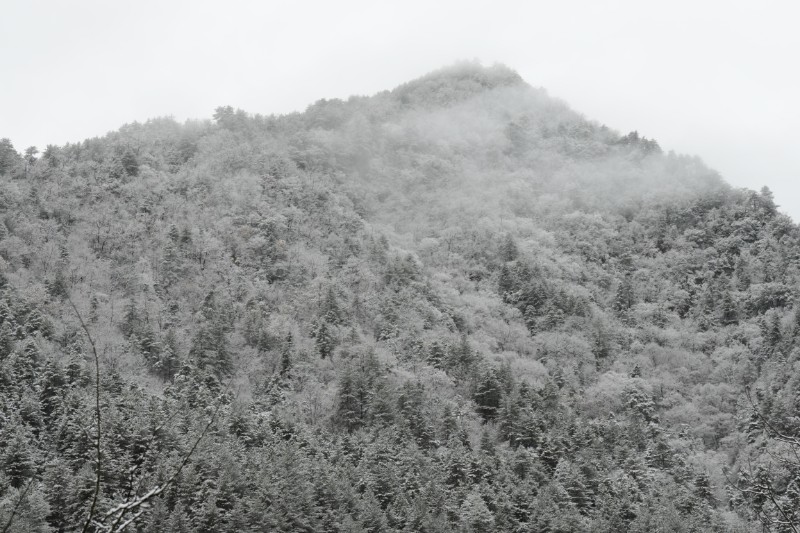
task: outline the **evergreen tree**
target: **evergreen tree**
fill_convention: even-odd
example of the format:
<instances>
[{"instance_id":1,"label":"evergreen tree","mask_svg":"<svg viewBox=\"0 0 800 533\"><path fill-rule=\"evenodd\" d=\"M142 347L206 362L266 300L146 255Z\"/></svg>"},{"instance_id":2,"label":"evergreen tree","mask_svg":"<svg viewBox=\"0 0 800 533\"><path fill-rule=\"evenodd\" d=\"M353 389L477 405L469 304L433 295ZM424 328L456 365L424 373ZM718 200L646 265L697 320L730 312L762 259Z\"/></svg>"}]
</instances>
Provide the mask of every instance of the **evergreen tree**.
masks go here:
<instances>
[{"instance_id":1,"label":"evergreen tree","mask_svg":"<svg viewBox=\"0 0 800 533\"><path fill-rule=\"evenodd\" d=\"M502 401L502 394L500 384L497 378L496 372L492 369L484 373L478 382L473 398L478 406L477 411L483 417L485 421L494 420Z\"/></svg>"},{"instance_id":2,"label":"evergreen tree","mask_svg":"<svg viewBox=\"0 0 800 533\"><path fill-rule=\"evenodd\" d=\"M229 374L232 368L232 360L228 345L226 327L217 320L201 325L192 341L189 355L195 362L199 368L209 370L218 376Z\"/></svg>"},{"instance_id":3,"label":"evergreen tree","mask_svg":"<svg viewBox=\"0 0 800 533\"><path fill-rule=\"evenodd\" d=\"M495 518L487 506L480 494L477 490L474 490L467 495L459 510L460 522L460 530L466 533L491 533L495 531Z\"/></svg>"},{"instance_id":4,"label":"evergreen tree","mask_svg":"<svg viewBox=\"0 0 800 533\"><path fill-rule=\"evenodd\" d=\"M12 142L7 138L2 138L0 141L0 175L12 173L19 165L21 161L21 158L14 148Z\"/></svg>"},{"instance_id":5,"label":"evergreen tree","mask_svg":"<svg viewBox=\"0 0 800 533\"><path fill-rule=\"evenodd\" d=\"M291 353L293 348L293 337L291 333L289 333L286 338L281 351L280 375L283 377L287 377L291 371L292 365Z\"/></svg>"},{"instance_id":6,"label":"evergreen tree","mask_svg":"<svg viewBox=\"0 0 800 533\"><path fill-rule=\"evenodd\" d=\"M508 262L515 261L519 254L517 246L511 234L506 234L506 235L500 247L500 257L503 262Z\"/></svg>"},{"instance_id":7,"label":"evergreen tree","mask_svg":"<svg viewBox=\"0 0 800 533\"><path fill-rule=\"evenodd\" d=\"M25 432L24 428L17 425L12 425L5 428L4 433L8 439L8 443L1 452L0 459L2 462L2 470L9 480L12 487L19 489L26 483L34 473L35 464L31 455L30 451L32 447L25 438Z\"/></svg>"},{"instance_id":8,"label":"evergreen tree","mask_svg":"<svg viewBox=\"0 0 800 533\"><path fill-rule=\"evenodd\" d=\"M129 336L136 334L139 332L143 324L135 300L131 300L126 305L124 311L123 320L120 325L120 329L124 335Z\"/></svg>"},{"instance_id":9,"label":"evergreen tree","mask_svg":"<svg viewBox=\"0 0 800 533\"><path fill-rule=\"evenodd\" d=\"M634 304L634 291L632 281L630 276L625 276L617 288L613 306L618 313L622 314L626 313Z\"/></svg>"},{"instance_id":10,"label":"evergreen tree","mask_svg":"<svg viewBox=\"0 0 800 533\"><path fill-rule=\"evenodd\" d=\"M733 325L738 324L738 310L731 294L729 291L725 291L722 296L722 300L720 305L721 321L722 325Z\"/></svg>"},{"instance_id":11,"label":"evergreen tree","mask_svg":"<svg viewBox=\"0 0 800 533\"><path fill-rule=\"evenodd\" d=\"M315 342L319 355L323 359L332 357L335 346L335 340L327 322L322 321L317 329L316 334Z\"/></svg>"},{"instance_id":12,"label":"evergreen tree","mask_svg":"<svg viewBox=\"0 0 800 533\"><path fill-rule=\"evenodd\" d=\"M592 344L592 353L596 359L600 360L608 358L611 353L611 349L609 336L606 330L602 326L598 326L593 329Z\"/></svg>"},{"instance_id":13,"label":"evergreen tree","mask_svg":"<svg viewBox=\"0 0 800 533\"><path fill-rule=\"evenodd\" d=\"M5 321L0 326L0 362L9 356L10 356L14 349L15 345L15 337L9 321Z\"/></svg>"},{"instance_id":14,"label":"evergreen tree","mask_svg":"<svg viewBox=\"0 0 800 533\"><path fill-rule=\"evenodd\" d=\"M498 283L498 292L506 303L513 303L514 281L511 272L508 266L504 264L501 268Z\"/></svg>"},{"instance_id":15,"label":"evergreen tree","mask_svg":"<svg viewBox=\"0 0 800 533\"><path fill-rule=\"evenodd\" d=\"M431 345L429 349L429 353L427 359L428 363L435 368L440 369L444 369L445 355L445 349L440 345L438 341L434 341Z\"/></svg>"},{"instance_id":16,"label":"evergreen tree","mask_svg":"<svg viewBox=\"0 0 800 533\"><path fill-rule=\"evenodd\" d=\"M52 361L47 361L43 369L39 382L40 397L42 408L46 421L51 422L56 417L56 413L62 408L63 396L65 392L67 381L62 369L59 365Z\"/></svg>"},{"instance_id":17,"label":"evergreen tree","mask_svg":"<svg viewBox=\"0 0 800 533\"><path fill-rule=\"evenodd\" d=\"M364 416L365 407L363 403L363 398L360 389L360 383L352 370L348 365L339 380L338 393L338 399L336 411L336 417L339 422L348 432L354 431L361 426Z\"/></svg>"},{"instance_id":18,"label":"evergreen tree","mask_svg":"<svg viewBox=\"0 0 800 533\"><path fill-rule=\"evenodd\" d=\"M168 381L172 381L179 368L180 362L178 352L178 345L176 336L173 329L169 329L166 333L162 342L159 355L158 370L162 378Z\"/></svg>"},{"instance_id":19,"label":"evergreen tree","mask_svg":"<svg viewBox=\"0 0 800 533\"><path fill-rule=\"evenodd\" d=\"M99 308L99 300L96 294L92 294L90 302L89 322L95 324L96 324L99 318L98 314Z\"/></svg>"},{"instance_id":20,"label":"evergreen tree","mask_svg":"<svg viewBox=\"0 0 800 533\"><path fill-rule=\"evenodd\" d=\"M700 500L713 505L714 501L714 497L711 488L709 477L706 472L700 472L695 476L694 485L694 495Z\"/></svg>"},{"instance_id":21,"label":"evergreen tree","mask_svg":"<svg viewBox=\"0 0 800 533\"><path fill-rule=\"evenodd\" d=\"M335 291L334 286L329 286L328 288L320 309L320 315L325 322L335 325L342 325L342 314Z\"/></svg>"}]
</instances>

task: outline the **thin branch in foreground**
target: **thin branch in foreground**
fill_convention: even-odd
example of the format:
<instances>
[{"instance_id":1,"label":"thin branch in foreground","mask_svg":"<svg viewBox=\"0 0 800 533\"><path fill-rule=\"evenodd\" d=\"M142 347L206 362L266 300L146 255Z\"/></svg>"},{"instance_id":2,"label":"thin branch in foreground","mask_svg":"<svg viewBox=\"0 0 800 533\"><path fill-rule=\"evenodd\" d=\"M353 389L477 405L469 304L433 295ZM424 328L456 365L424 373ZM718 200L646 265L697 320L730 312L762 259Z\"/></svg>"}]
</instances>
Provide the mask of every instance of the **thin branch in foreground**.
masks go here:
<instances>
[{"instance_id":1,"label":"thin branch in foreground","mask_svg":"<svg viewBox=\"0 0 800 533\"><path fill-rule=\"evenodd\" d=\"M99 495L101 482L101 420L100 397L100 379L99 358L94 340L79 311L70 296L68 294L67 298L79 321L81 326L85 333L91 346L94 358L96 371L95 388L95 410L97 426L95 445L96 451L96 473L95 488L89 513L82 529L82 533L86 533L93 520Z\"/></svg>"},{"instance_id":2,"label":"thin branch in foreground","mask_svg":"<svg viewBox=\"0 0 800 533\"><path fill-rule=\"evenodd\" d=\"M31 478L26 486L24 490L20 495L16 504L15 505L7 522L3 528L1 533L6 533L9 529L12 524L15 517L30 488L33 484L35 478Z\"/></svg>"},{"instance_id":3,"label":"thin branch in foreground","mask_svg":"<svg viewBox=\"0 0 800 533\"><path fill-rule=\"evenodd\" d=\"M165 483L152 489L144 495L136 499L122 503L106 513L104 519L113 519L113 521L109 526L105 526L96 522L94 523L109 533L115 533L123 530L141 516L148 505L149 500L159 495L170 486L172 485L180 474L215 421L223 402L219 402L209 422L206 424L201 433L192 446L184 456L179 466ZM135 510L136 514L126 521L122 522L123 518L130 512L134 512Z\"/></svg>"},{"instance_id":4,"label":"thin branch in foreground","mask_svg":"<svg viewBox=\"0 0 800 533\"><path fill-rule=\"evenodd\" d=\"M787 445L797 458L800 445L800 438L784 434L778 429L765 417L760 412L756 403L753 399L751 394L750 387L745 387L745 394L752 411L761 425L763 430L767 436ZM767 497L784 520L773 519L762 513L762 519L768 527L770 523L789 526L794 533L800 533L796 524L776 498L776 494L771 482L767 479L767 484L753 484L753 487L758 490L761 495ZM778 462L784 462L792 466L800 465L800 462L796 463L782 457ZM777 459L768 449L767 454L774 459ZM752 465L750 469L752 473Z\"/></svg>"}]
</instances>

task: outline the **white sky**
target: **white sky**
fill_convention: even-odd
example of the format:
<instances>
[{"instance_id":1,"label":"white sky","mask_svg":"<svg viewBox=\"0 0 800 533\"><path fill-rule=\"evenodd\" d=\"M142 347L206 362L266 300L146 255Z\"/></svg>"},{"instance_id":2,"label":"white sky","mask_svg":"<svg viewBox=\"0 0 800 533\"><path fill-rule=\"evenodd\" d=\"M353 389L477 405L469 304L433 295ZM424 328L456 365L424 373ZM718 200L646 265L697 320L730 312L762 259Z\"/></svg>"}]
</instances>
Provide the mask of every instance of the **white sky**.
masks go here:
<instances>
[{"instance_id":1,"label":"white sky","mask_svg":"<svg viewBox=\"0 0 800 533\"><path fill-rule=\"evenodd\" d=\"M574 109L623 133L634 130L658 140L664 149L699 155L734 185L757 189L768 184L784 211L800 222L800 151L796 146L800 124L800 1L636 0L448 1L333 1L3 0L0 9L0 137L9 137L20 152L30 145L64 144L103 134L125 123L169 114L178 119L210 117L217 106L228 105L263 114L299 111L318 99L379 92L461 59L501 62L518 71L529 82L568 102Z\"/></svg>"}]
</instances>

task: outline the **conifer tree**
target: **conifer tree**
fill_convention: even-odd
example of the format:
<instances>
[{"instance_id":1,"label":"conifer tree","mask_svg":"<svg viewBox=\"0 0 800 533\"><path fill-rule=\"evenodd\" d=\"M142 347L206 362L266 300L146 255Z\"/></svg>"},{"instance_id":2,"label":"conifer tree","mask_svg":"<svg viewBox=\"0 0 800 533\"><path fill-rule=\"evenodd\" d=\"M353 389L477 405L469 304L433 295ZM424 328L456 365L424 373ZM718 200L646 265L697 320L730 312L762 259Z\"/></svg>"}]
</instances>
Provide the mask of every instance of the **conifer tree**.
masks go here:
<instances>
[{"instance_id":1,"label":"conifer tree","mask_svg":"<svg viewBox=\"0 0 800 533\"><path fill-rule=\"evenodd\" d=\"M0 326L0 361L4 360L13 352L15 345L15 337L9 321L4 321Z\"/></svg>"},{"instance_id":2,"label":"conifer tree","mask_svg":"<svg viewBox=\"0 0 800 533\"><path fill-rule=\"evenodd\" d=\"M514 280L508 266L505 263L501 268L498 281L498 292L506 303L512 303L513 299L512 295L514 291Z\"/></svg>"},{"instance_id":3,"label":"conifer tree","mask_svg":"<svg viewBox=\"0 0 800 533\"><path fill-rule=\"evenodd\" d=\"M459 510L460 522L460 530L466 533L492 533L495 529L495 518L487 506L480 494L477 490L474 490L467 495Z\"/></svg>"},{"instance_id":4,"label":"conifer tree","mask_svg":"<svg viewBox=\"0 0 800 533\"><path fill-rule=\"evenodd\" d=\"M292 334L289 332L284 342L281 351L280 374L283 377L287 377L291 371L292 363L291 355L294 343Z\"/></svg>"},{"instance_id":5,"label":"conifer tree","mask_svg":"<svg viewBox=\"0 0 800 533\"><path fill-rule=\"evenodd\" d=\"M500 248L500 257L503 262L508 262L515 261L519 254L517 246L511 234L506 234Z\"/></svg>"},{"instance_id":6,"label":"conifer tree","mask_svg":"<svg viewBox=\"0 0 800 533\"><path fill-rule=\"evenodd\" d=\"M478 382L473 398L478 406L477 411L483 417L485 421L493 420L496 416L502 401L502 394L500 384L497 378L496 372L492 369L484 373Z\"/></svg>"},{"instance_id":7,"label":"conifer tree","mask_svg":"<svg viewBox=\"0 0 800 533\"><path fill-rule=\"evenodd\" d=\"M626 313L634 304L634 292L632 282L630 276L625 276L617 288L616 294L613 305L615 310L619 313L622 314Z\"/></svg>"},{"instance_id":8,"label":"conifer tree","mask_svg":"<svg viewBox=\"0 0 800 533\"><path fill-rule=\"evenodd\" d=\"M328 324L326 321L322 321L317 328L315 342L316 346L321 358L324 359L332 357L333 351L335 347L335 340Z\"/></svg>"},{"instance_id":9,"label":"conifer tree","mask_svg":"<svg viewBox=\"0 0 800 533\"><path fill-rule=\"evenodd\" d=\"M34 463L30 451L31 447L25 438L26 430L17 423L6 427L3 432L8 440L6 445L0 454L0 459L2 462L2 470L10 481L11 486L18 489L22 487L25 483L34 473Z\"/></svg>"},{"instance_id":10,"label":"conifer tree","mask_svg":"<svg viewBox=\"0 0 800 533\"><path fill-rule=\"evenodd\" d=\"M722 296L721 304L720 305L721 321L723 325L733 325L738 324L738 312L734 301L730 291L725 291Z\"/></svg>"},{"instance_id":11,"label":"conifer tree","mask_svg":"<svg viewBox=\"0 0 800 533\"><path fill-rule=\"evenodd\" d=\"M445 350L438 341L434 341L431 345L429 349L429 353L427 359L428 363L435 368L440 369L444 369L445 355Z\"/></svg>"},{"instance_id":12,"label":"conifer tree","mask_svg":"<svg viewBox=\"0 0 800 533\"><path fill-rule=\"evenodd\" d=\"M175 333L173 329L169 329L166 333L162 342L159 357L158 369L163 379L171 382L179 368L179 360L177 340Z\"/></svg>"},{"instance_id":13,"label":"conifer tree","mask_svg":"<svg viewBox=\"0 0 800 533\"><path fill-rule=\"evenodd\" d=\"M359 386L352 370L349 365L339 379L338 394L338 399L336 417L347 431L351 432L357 429L361 426L363 411L363 407L359 393Z\"/></svg>"}]
</instances>

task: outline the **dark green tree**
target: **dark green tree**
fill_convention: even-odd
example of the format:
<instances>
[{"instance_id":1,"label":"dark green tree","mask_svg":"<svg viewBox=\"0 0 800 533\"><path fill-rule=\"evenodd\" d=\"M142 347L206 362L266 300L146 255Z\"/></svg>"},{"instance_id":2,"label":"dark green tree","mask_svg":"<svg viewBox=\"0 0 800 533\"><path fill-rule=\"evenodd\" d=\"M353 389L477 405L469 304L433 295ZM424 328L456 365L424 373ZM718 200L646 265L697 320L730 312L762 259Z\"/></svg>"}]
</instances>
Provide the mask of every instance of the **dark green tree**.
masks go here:
<instances>
[{"instance_id":1,"label":"dark green tree","mask_svg":"<svg viewBox=\"0 0 800 533\"><path fill-rule=\"evenodd\" d=\"M477 411L485 421L493 420L496 416L501 405L502 399L502 395L501 386L494 369L490 369L484 373L479 379L473 398L477 405Z\"/></svg>"},{"instance_id":2,"label":"dark green tree","mask_svg":"<svg viewBox=\"0 0 800 533\"><path fill-rule=\"evenodd\" d=\"M322 321L316 331L315 343L319 354L322 359L328 358L332 357L336 344L335 339L330 329L330 327L326 321Z\"/></svg>"},{"instance_id":3,"label":"dark green tree","mask_svg":"<svg viewBox=\"0 0 800 533\"><path fill-rule=\"evenodd\" d=\"M18 167L21 161L21 158L14 148L12 142L7 138L2 138L0 141L0 175L6 174L10 173Z\"/></svg>"}]
</instances>

